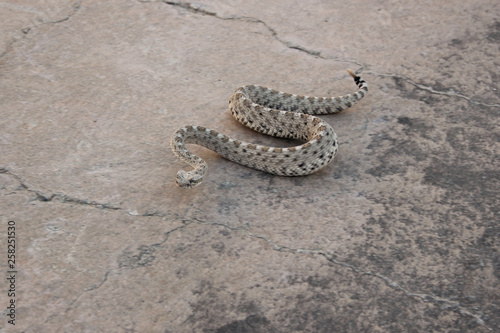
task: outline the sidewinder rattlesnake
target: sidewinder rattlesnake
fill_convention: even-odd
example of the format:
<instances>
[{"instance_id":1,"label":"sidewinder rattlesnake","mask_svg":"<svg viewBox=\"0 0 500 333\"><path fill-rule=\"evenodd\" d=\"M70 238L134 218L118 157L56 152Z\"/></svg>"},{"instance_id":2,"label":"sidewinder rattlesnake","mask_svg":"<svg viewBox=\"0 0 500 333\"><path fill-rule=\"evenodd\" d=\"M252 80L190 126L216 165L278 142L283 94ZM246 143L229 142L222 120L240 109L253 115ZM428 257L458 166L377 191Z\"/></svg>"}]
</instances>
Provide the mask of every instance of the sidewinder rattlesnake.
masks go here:
<instances>
[{"instance_id":1,"label":"sidewinder rattlesnake","mask_svg":"<svg viewBox=\"0 0 500 333\"><path fill-rule=\"evenodd\" d=\"M172 135L171 144L174 154L195 169L187 172L182 170L177 173L177 184L183 188L193 188L201 183L208 167L205 161L188 150L184 144L198 144L216 152L225 158L251 168L282 176L301 176L313 173L324 167L334 159L338 148L337 138L333 129L328 123L313 115L337 113L350 107L364 97L368 90L368 86L364 80L351 71L347 70L359 88L356 92L338 97L314 97L291 94L259 86L249 85L238 88L230 98L229 109L234 118L244 125L258 132L277 137L302 140L306 143L293 147L285 148L270 147L237 140L206 127L190 125L180 128Z\"/></svg>"}]
</instances>

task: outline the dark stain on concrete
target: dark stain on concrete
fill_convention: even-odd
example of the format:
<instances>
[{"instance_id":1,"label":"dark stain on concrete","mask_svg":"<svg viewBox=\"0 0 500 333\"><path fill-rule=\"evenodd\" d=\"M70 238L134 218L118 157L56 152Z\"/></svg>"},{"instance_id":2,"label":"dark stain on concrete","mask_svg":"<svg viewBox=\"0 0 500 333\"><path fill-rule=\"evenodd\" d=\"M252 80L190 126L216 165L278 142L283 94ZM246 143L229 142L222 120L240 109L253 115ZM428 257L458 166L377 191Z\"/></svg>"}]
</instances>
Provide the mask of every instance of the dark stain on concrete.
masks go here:
<instances>
[{"instance_id":1,"label":"dark stain on concrete","mask_svg":"<svg viewBox=\"0 0 500 333\"><path fill-rule=\"evenodd\" d=\"M208 329L204 330L204 332L209 333L233 333L237 332L246 333L272 332L277 332L269 324L269 320L265 316L257 315L248 315L244 320L240 320L234 321L214 330Z\"/></svg>"},{"instance_id":2,"label":"dark stain on concrete","mask_svg":"<svg viewBox=\"0 0 500 333\"><path fill-rule=\"evenodd\" d=\"M146 266L151 266L155 258L156 247L143 245L143 246L138 247L136 253L129 251L125 251L120 257L118 261L119 267L130 268L134 268Z\"/></svg>"},{"instance_id":3,"label":"dark stain on concrete","mask_svg":"<svg viewBox=\"0 0 500 333\"><path fill-rule=\"evenodd\" d=\"M494 43L500 43L500 22L496 21L489 29L490 31L487 35L487 40Z\"/></svg>"}]
</instances>

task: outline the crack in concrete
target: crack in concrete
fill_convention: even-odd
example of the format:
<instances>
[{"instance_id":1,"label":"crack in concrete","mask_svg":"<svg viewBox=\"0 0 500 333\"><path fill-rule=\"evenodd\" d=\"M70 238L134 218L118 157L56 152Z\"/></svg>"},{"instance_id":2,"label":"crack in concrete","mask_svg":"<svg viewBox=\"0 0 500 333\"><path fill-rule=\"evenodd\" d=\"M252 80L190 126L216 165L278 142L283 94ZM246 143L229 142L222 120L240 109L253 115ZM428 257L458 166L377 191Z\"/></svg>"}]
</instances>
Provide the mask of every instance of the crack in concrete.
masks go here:
<instances>
[{"instance_id":1,"label":"crack in concrete","mask_svg":"<svg viewBox=\"0 0 500 333\"><path fill-rule=\"evenodd\" d=\"M71 301L64 312L64 314L74 309L73 305L79 300L87 293L96 290L100 288L108 281L108 277L115 271L119 270L132 269L139 267L139 266L130 267L126 266L118 266L120 267L110 269L105 272L101 281L97 284L92 285L88 288L84 289L73 301ZM183 229L187 227L194 222L187 222L181 226L177 227L165 232L163 240L157 243L152 244L147 246L149 248L157 248L164 244L168 239L170 235L175 232ZM49 317L46 321L51 318Z\"/></svg>"},{"instance_id":2,"label":"crack in concrete","mask_svg":"<svg viewBox=\"0 0 500 333\"><path fill-rule=\"evenodd\" d=\"M420 299L425 302L430 302L437 304L444 305L444 309L449 310L457 310L461 315L472 318L479 324L492 331L485 323L481 316L474 314L461 305L460 302L454 301L431 294L412 292L402 286L397 282L379 273L374 272L361 269L351 264L336 259L334 253L319 249L311 249L293 248L278 244L265 236L253 233L245 227L234 227L223 223L215 222L208 222L195 218L182 218L183 225L168 231L162 241L149 245L148 247L158 248L166 242L171 234L177 231L182 230L194 224L200 225L219 226L236 232L240 232L252 238L262 240L269 244L274 251L295 254L303 254L318 255L323 257L333 264L347 268L357 274L372 276L381 280L389 287L393 289L401 292L407 296ZM163 218L171 215L160 211L154 211L141 214L131 214L143 217L152 217ZM97 287L93 287L84 291L84 293L94 290L102 286L113 269L105 273L104 277ZM0 168L0 173L5 173L9 174L19 181L22 187L31 192L35 192L29 189L23 184L18 177L9 172L5 169ZM81 297L81 294L76 300L71 303L66 312L71 309L71 305ZM109 208L120 210L122 208ZM128 267L120 267L120 269Z\"/></svg>"},{"instance_id":3,"label":"crack in concrete","mask_svg":"<svg viewBox=\"0 0 500 333\"><path fill-rule=\"evenodd\" d=\"M98 289L108 280L108 277L111 273L113 269L109 269L111 270L106 271L103 277L100 282L96 285L93 285L86 289L71 302L70 303L64 312L65 313L66 313L73 309L73 304L75 304L84 295L88 292ZM50 317L45 321L46 323L50 318Z\"/></svg>"},{"instance_id":4,"label":"crack in concrete","mask_svg":"<svg viewBox=\"0 0 500 333\"><path fill-rule=\"evenodd\" d=\"M143 256L146 255L146 256L151 255L168 240L170 235L175 232L186 228L194 222L190 222L186 220L182 220L183 225L174 228L164 233L164 238L159 242L153 244L147 245L140 245L135 249L139 251L139 254L132 255L133 252L123 250L118 261L118 269L134 269L140 267L149 266L149 264L154 261L154 257L147 258L144 260ZM128 259L126 260L121 260L124 258ZM134 259L132 260L128 260L129 259Z\"/></svg>"},{"instance_id":5,"label":"crack in concrete","mask_svg":"<svg viewBox=\"0 0 500 333\"><path fill-rule=\"evenodd\" d=\"M355 273L374 277L379 279L390 288L401 292L408 297L417 298L425 302L430 302L439 305L444 305L443 309L448 310L457 311L463 316L474 319L477 323L492 331L485 323L481 316L471 312L459 302L455 301L432 294L418 293L413 292L403 287L397 282L379 273L361 269L353 265L343 261L337 260L335 254L331 252L319 249L315 249L293 248L278 244L272 240L265 236L254 233L245 227L235 227L219 222L207 222L197 218L182 218L182 225L166 232L164 239L159 242L150 245L147 247L158 248L168 241L170 235L173 233L193 225L204 225L222 227L236 232L240 232L252 238L262 240L269 244L274 251L295 254L307 254L321 256L335 265L341 266L349 269ZM85 290L73 301L69 305L65 312L67 312L73 309L73 304L79 300L85 293L98 289L108 280L108 276L115 270L120 269L130 269L130 267L123 267L107 270L99 284L91 287ZM170 215L159 211L148 212L135 216L163 218ZM20 182L20 186L27 191L39 194L38 192L31 190L15 175L3 168L0 168L0 173L7 173ZM109 208L114 209L122 210L120 208Z\"/></svg>"},{"instance_id":6,"label":"crack in concrete","mask_svg":"<svg viewBox=\"0 0 500 333\"><path fill-rule=\"evenodd\" d=\"M81 1L77 1L71 6L73 7L73 11L65 17L61 19L55 21L47 22L50 23L55 24L67 21L79 11L81 7Z\"/></svg>"},{"instance_id":7,"label":"crack in concrete","mask_svg":"<svg viewBox=\"0 0 500 333\"><path fill-rule=\"evenodd\" d=\"M264 21L260 19L252 17L234 15L226 17L218 15L216 12L212 11L203 5L190 2L180 1L159 0L158 2L162 2L168 5L179 7L196 14L211 16L221 20L230 20L261 24L268 30L273 38L288 48L296 50L321 59L329 60L333 60L352 63L357 65L362 68L366 67L365 65L353 59L349 59L332 56L323 56L320 51L313 50L292 42L285 40L279 36L278 32ZM150 1L144 1L138 0L141 2L152 2Z\"/></svg>"},{"instance_id":8,"label":"crack in concrete","mask_svg":"<svg viewBox=\"0 0 500 333\"><path fill-rule=\"evenodd\" d=\"M79 11L81 7L81 1L76 1L72 6L73 9L71 13L61 19L53 21L43 21L39 24L32 26L25 27L21 29L22 34L20 38L12 38L6 45L4 52L0 53L0 59L7 55L13 49L13 45L18 41L23 39L27 35L34 29L41 25L50 24L55 24L67 21ZM2 65L0 62L0 66Z\"/></svg>"},{"instance_id":9,"label":"crack in concrete","mask_svg":"<svg viewBox=\"0 0 500 333\"><path fill-rule=\"evenodd\" d=\"M216 12L213 12L208 9L208 7L202 5L189 2L179 1L173 1L161 0L159 1L169 5L176 6L180 7L194 13L199 13L205 15L215 16L219 18L220 18L217 14Z\"/></svg>"},{"instance_id":10,"label":"crack in concrete","mask_svg":"<svg viewBox=\"0 0 500 333\"><path fill-rule=\"evenodd\" d=\"M403 287L398 283L383 275L378 273L361 269L346 262L340 261L336 259L334 254L328 251L311 249L292 248L278 244L268 238L268 237L256 234L243 227L233 227L223 223L209 222L205 222L195 218L191 219L199 224L206 225L220 226L237 232L242 232L250 237L262 240L266 242L271 246L273 250L280 252L285 252L295 254L305 254L318 255L322 256L327 260L336 265L342 266L362 275L372 276L381 280L389 287L393 289L401 292L407 296L420 299L425 302L431 302L435 304L444 305L444 310L457 310L461 315L472 318L479 324L492 331L491 327L486 326L484 320L478 315L471 312L466 308L462 306L459 302L440 297L433 294L419 293L415 293L408 290Z\"/></svg>"},{"instance_id":11,"label":"crack in concrete","mask_svg":"<svg viewBox=\"0 0 500 333\"><path fill-rule=\"evenodd\" d=\"M469 97L460 93L458 93L450 89L448 91L438 90L432 87L428 86L418 83L411 79L405 76L396 74L387 74L379 73L369 70L364 73L370 74L381 77L388 77L402 80L414 86L419 89L426 91L432 94L442 95L450 97L457 97L465 100L472 104L484 106L489 107L500 107L500 104L490 104L476 101Z\"/></svg>"},{"instance_id":12,"label":"crack in concrete","mask_svg":"<svg viewBox=\"0 0 500 333\"><path fill-rule=\"evenodd\" d=\"M35 200L43 202L48 202L57 201L63 203L72 203L80 205L89 206L102 209L113 210L121 210L122 208L110 204L76 198L64 194L58 193L52 194L48 196L39 191L31 189L24 183L20 177L12 172L5 168L0 168L0 174L6 174L15 179L19 184L20 188L36 196Z\"/></svg>"},{"instance_id":13,"label":"crack in concrete","mask_svg":"<svg viewBox=\"0 0 500 333\"><path fill-rule=\"evenodd\" d=\"M165 237L161 242L150 245L152 247L159 247L165 243L171 234L187 227L195 222L200 225L220 226L236 232L241 232L250 237L264 241L269 244L274 251L296 254L308 254L321 256L333 264L347 268L362 275L372 276L381 280L389 287L402 293L409 297L418 298L425 302L430 302L444 305L446 310L457 310L460 314L474 319L481 325L485 325L481 317L469 311L458 302L437 296L433 294L415 293L408 290L389 278L379 273L364 270L345 262L337 260L333 253L322 250L293 248L278 244L267 237L256 234L243 227L233 227L223 223L207 222L195 218L183 220L185 225L173 229L165 233ZM283 39L279 35L277 31L262 20L252 17L238 16L222 17L201 5L188 2L159 0L166 4L180 7L193 13L211 16L223 20L235 20L252 23L262 24L277 41L289 48L320 58L353 63L361 66L361 71L367 66L355 60L336 57L323 56L320 51L315 51ZM0 174L7 174L18 181L22 189L36 195L36 200L44 202L57 201L64 203L74 203L103 209L122 210L122 208L108 204L103 204L98 202L75 198L58 193L47 196L36 190L31 189L23 182L21 178L4 168L0 168ZM403 80L419 89L426 91L432 94L442 95L450 97L457 97L465 100L472 104L490 107L500 107L500 104L490 104L476 101L467 96L452 90L444 91L418 83L406 76L394 74L382 74L371 71L365 72L380 77L390 77ZM100 282L83 291L68 307L65 312L73 309L72 305L76 302L86 293L98 289L107 282L114 269L107 270ZM79 11L82 2L78 1L73 5L74 11L62 19L45 23L55 24L67 21ZM143 213L141 217L164 217L169 214L157 211ZM31 28L23 29L23 33L27 34ZM0 57L6 55L6 50Z\"/></svg>"},{"instance_id":14,"label":"crack in concrete","mask_svg":"<svg viewBox=\"0 0 500 333\"><path fill-rule=\"evenodd\" d=\"M360 67L356 72L361 72L369 66L353 59L342 58L333 56L323 56L320 51L312 50L305 47L283 39L279 36L278 32L264 21L253 17L239 16L236 15L227 17L220 16L215 12L202 5L184 1L178 1L158 0L168 5L179 7L196 14L207 15L223 20L236 20L253 23L262 24L270 33L272 37L282 44L291 49L297 50L312 56L327 60L332 60L352 63L357 65ZM491 104L476 101L468 96L456 92L451 89L447 91L438 90L428 86L418 83L411 79L402 75L390 74L381 74L370 70L365 73L383 77L391 77L401 79L418 88L433 94L442 95L450 97L457 97L465 100L472 104L490 107L500 107L500 104L495 103ZM150 1L139 1L142 2L152 2Z\"/></svg>"}]
</instances>

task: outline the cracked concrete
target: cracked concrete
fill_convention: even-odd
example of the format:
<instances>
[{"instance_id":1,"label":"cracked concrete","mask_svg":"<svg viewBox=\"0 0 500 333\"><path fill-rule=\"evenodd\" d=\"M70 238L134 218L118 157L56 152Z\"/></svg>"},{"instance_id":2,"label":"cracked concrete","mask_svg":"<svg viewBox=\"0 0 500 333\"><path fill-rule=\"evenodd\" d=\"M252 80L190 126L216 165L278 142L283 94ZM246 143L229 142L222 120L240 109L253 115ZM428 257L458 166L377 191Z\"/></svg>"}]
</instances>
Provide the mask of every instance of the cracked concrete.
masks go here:
<instances>
[{"instance_id":1,"label":"cracked concrete","mask_svg":"<svg viewBox=\"0 0 500 333\"><path fill-rule=\"evenodd\" d=\"M59 193L48 195L43 194L38 191L31 189L26 185L22 181L19 176L13 174L6 169L0 168L0 174L5 174L9 175L13 178L19 182L19 188L27 191L34 194L36 196L35 199L36 200L44 202L53 201L59 201L65 203L72 203L92 206L103 209L108 209L117 210L121 208L115 207L111 205L107 204L98 203L98 202L75 198Z\"/></svg>"},{"instance_id":2,"label":"cracked concrete","mask_svg":"<svg viewBox=\"0 0 500 333\"><path fill-rule=\"evenodd\" d=\"M0 3L0 115L0 186L2 221L16 220L17 249L17 326L8 325L5 309L0 316L0 330L27 332L103 331L116 332L494 332L500 325L500 296L498 131L500 38L499 5L494 1L434 3L333 3L317 1L289 2L80 1L46 0L38 6L21 1ZM217 129L229 135L258 143L282 145L282 140L263 137L231 120L226 104L234 89L244 84L258 84L306 95L338 95L355 89L344 68L356 69L371 87L364 101L341 114L323 117L335 128L341 145L333 164L314 175L296 178L276 177L233 164L202 148L192 147L209 163L209 173L203 185L187 192L174 185L175 172L184 167L169 151L169 136L176 128L191 123ZM0 246L6 249L6 231L0 234ZM0 301L7 306L6 292L1 293Z\"/></svg>"}]
</instances>

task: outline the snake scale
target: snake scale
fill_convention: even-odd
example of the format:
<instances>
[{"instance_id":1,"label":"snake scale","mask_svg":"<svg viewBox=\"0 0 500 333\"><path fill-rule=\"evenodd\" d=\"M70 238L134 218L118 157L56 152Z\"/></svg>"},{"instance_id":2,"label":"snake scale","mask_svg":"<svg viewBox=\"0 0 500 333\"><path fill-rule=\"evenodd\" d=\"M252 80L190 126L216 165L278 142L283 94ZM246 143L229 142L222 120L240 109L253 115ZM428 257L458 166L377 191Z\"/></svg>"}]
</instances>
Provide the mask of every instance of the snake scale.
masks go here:
<instances>
[{"instance_id":1,"label":"snake scale","mask_svg":"<svg viewBox=\"0 0 500 333\"><path fill-rule=\"evenodd\" d=\"M368 90L366 82L352 71L347 70L359 88L356 92L338 97L316 97L291 94L260 86L249 85L238 88L229 100L229 111L242 124L258 132L277 137L301 140L306 142L298 146L286 148L270 147L233 139L212 129L193 125L186 126L176 130L171 139L171 146L175 156L195 168L190 171L180 170L177 174L176 184L183 188L191 188L200 184L207 171L207 163L186 148L185 144L197 144L214 151L227 159L252 168L280 176L301 176L313 173L326 166L335 157L338 147L336 135L332 127L326 122L313 115L337 113L350 107L364 97Z\"/></svg>"}]
</instances>

